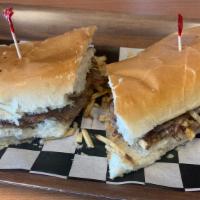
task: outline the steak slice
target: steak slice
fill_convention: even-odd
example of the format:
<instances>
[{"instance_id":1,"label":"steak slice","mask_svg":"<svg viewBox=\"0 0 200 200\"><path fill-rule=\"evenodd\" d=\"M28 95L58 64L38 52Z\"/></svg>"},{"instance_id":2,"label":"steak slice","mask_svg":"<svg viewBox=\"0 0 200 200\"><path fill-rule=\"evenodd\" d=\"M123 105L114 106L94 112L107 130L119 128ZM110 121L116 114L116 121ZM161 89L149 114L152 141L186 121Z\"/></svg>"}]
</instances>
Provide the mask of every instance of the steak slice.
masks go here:
<instances>
[{"instance_id":1,"label":"steak slice","mask_svg":"<svg viewBox=\"0 0 200 200\"><path fill-rule=\"evenodd\" d=\"M80 112L85 106L87 103L91 95L91 92L89 91L85 91L79 95L74 95L69 98L73 101L73 105L68 105L62 108L58 109L50 110L49 108L48 112L44 113L36 114L30 114L32 115L25 114L19 121L19 125L17 126L16 124L6 121L0 121L0 125L4 127L13 127L22 128L33 127L38 123L42 122L47 119L52 118L53 118L61 122L68 122L73 120Z\"/></svg>"},{"instance_id":2,"label":"steak slice","mask_svg":"<svg viewBox=\"0 0 200 200\"><path fill-rule=\"evenodd\" d=\"M179 141L186 137L187 137L188 140L192 140L195 135L200 131L200 122L199 122L191 116L190 111L189 111L175 118L155 127L154 129L150 131L142 138L138 140L138 143L141 144L140 142L141 142L145 145L144 147L145 149L149 149L158 143L162 140L166 139L171 137ZM117 131L116 120L114 113L114 111L113 110L109 118L109 122L106 128L108 136L110 136L109 135L122 137L120 133ZM199 107L191 111L195 111L197 115L200 115L200 107ZM111 108L113 109L113 105Z\"/></svg>"}]
</instances>

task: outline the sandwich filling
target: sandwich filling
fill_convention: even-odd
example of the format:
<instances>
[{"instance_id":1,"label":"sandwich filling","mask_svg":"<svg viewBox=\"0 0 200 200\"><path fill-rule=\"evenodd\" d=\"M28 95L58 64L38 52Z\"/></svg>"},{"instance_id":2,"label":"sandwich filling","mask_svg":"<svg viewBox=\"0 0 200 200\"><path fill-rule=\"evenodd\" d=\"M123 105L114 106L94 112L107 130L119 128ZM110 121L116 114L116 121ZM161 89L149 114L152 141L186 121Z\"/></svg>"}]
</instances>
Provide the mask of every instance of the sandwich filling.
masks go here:
<instances>
[{"instance_id":1,"label":"sandwich filling","mask_svg":"<svg viewBox=\"0 0 200 200\"><path fill-rule=\"evenodd\" d=\"M187 138L187 140L192 140L200 129L200 115L199 117L200 112L200 108L199 107L195 109L177 117L156 127L145 135L144 137L137 140L135 144L131 145L134 147L136 145L141 147L146 150L148 150L155 145L160 142L160 141L165 139L171 137L178 141L180 141L183 139ZM116 119L113 113L112 112L112 117L110 117L110 121L107 130L108 134L114 136L119 135L121 138L121 134L117 131L116 120Z\"/></svg>"},{"instance_id":2,"label":"sandwich filling","mask_svg":"<svg viewBox=\"0 0 200 200\"><path fill-rule=\"evenodd\" d=\"M0 124L1 129L0 130L0 139L1 137L0 145L0 149L11 144L17 144L25 140L30 139L34 137L43 138L56 138L63 137L67 131L70 125L75 118L86 105L91 97L92 91L90 90L83 90L85 91L78 95L71 95L70 98L72 102L72 105L68 105L60 109L50 110L45 113L36 114L32 115L25 114L19 121L19 125L6 121L1 121Z\"/></svg>"},{"instance_id":3,"label":"sandwich filling","mask_svg":"<svg viewBox=\"0 0 200 200\"><path fill-rule=\"evenodd\" d=\"M177 140L181 140L183 135L187 137L190 141L191 140L195 137L195 134L199 131L200 127L200 123L199 119L200 108L198 108L194 110L180 116L163 124L158 126L151 131L146 134L143 138L143 139L139 141L140 144L142 140L143 140L145 144L145 148L148 149L161 140L166 138L167 137L172 137L176 139Z\"/></svg>"},{"instance_id":4,"label":"sandwich filling","mask_svg":"<svg viewBox=\"0 0 200 200\"><path fill-rule=\"evenodd\" d=\"M48 109L48 112L37 114L26 114L19 119L19 125L17 125L14 123L7 121L0 121L0 126L6 128L10 127L23 128L34 128L36 124L43 122L48 119L52 119L57 120L61 122L66 123L72 122L72 120L76 117L86 104L88 101L91 91L88 90L87 92L86 90L80 94L78 94L70 95L69 98L72 102L72 105L68 105L62 108L51 110L52 109Z\"/></svg>"}]
</instances>

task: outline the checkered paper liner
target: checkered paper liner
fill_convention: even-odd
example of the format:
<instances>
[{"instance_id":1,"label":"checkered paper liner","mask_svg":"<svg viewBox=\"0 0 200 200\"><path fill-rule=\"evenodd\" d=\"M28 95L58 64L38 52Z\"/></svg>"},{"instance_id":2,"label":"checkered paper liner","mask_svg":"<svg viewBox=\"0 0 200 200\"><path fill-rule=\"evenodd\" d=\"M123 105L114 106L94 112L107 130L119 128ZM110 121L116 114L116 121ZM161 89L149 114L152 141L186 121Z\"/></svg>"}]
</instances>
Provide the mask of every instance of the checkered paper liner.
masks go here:
<instances>
[{"instance_id":1,"label":"checkered paper liner","mask_svg":"<svg viewBox=\"0 0 200 200\"><path fill-rule=\"evenodd\" d=\"M75 120L78 124L80 128L86 128L94 141L95 149L88 149L85 143L81 145L76 145L75 136L71 136L67 138L46 141L42 144L40 139L36 139L30 143L26 143L18 145L12 145L0 151L0 169L15 170L17 169L24 170L28 173L53 176L65 179L83 179L99 181L111 184L123 184L132 183L146 185L151 184L179 189L187 191L196 191L200 190L200 136L197 135L197 138L191 142L179 148L168 153L153 165L128 174L123 177L120 177L113 180L109 180L109 175L107 163L106 152L104 144L95 139L96 134L106 135L104 124L98 121L98 117L103 111L99 108L94 108L92 112L93 112L94 119L85 118L80 114ZM141 49L120 48L120 52L119 59L121 60L137 54Z\"/></svg>"}]
</instances>

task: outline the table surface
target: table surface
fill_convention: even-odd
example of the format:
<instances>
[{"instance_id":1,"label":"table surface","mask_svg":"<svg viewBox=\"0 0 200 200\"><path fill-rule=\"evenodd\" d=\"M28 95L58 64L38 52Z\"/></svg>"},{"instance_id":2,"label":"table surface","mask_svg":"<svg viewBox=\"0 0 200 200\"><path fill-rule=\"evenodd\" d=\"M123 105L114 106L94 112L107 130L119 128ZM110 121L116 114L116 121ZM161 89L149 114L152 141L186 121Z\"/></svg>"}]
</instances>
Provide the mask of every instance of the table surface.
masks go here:
<instances>
[{"instance_id":1,"label":"table surface","mask_svg":"<svg viewBox=\"0 0 200 200\"><path fill-rule=\"evenodd\" d=\"M35 199L36 197L40 197L40 195L45 195L41 192L49 193L49 198L53 192L55 195L54 199L56 199L58 192L62 193L64 195L69 196L69 198L90 199L117 199L152 200L160 200L162 196L162 200L184 200L188 199L193 200L200 199L200 192L184 192L166 188L153 186L133 185L134 184L120 185L112 185L99 182L90 181L82 180L73 180L71 179L67 180L54 177L31 174L25 172L17 171L13 172L9 171L4 171L0 170L0 184L9 184L6 188L13 188L17 186L16 191L19 189L18 193L21 193L20 190L23 190L21 199L26 192L30 199ZM27 191L21 187L27 187L29 191ZM5 193L0 193L0 200L2 195ZM34 195L31 193L34 192ZM57 197L60 198L60 196Z\"/></svg>"},{"instance_id":2,"label":"table surface","mask_svg":"<svg viewBox=\"0 0 200 200\"><path fill-rule=\"evenodd\" d=\"M46 190L41 190L28 188L13 186L4 184L0 184L0 199L9 200L14 200L18 199L23 200L33 200L37 199L42 200L79 200L79 199L86 200L92 200L97 198L81 195L69 194L58 192L53 192Z\"/></svg>"},{"instance_id":3,"label":"table surface","mask_svg":"<svg viewBox=\"0 0 200 200\"><path fill-rule=\"evenodd\" d=\"M34 1L12 0L14 1L3 1L19 3L19 6L14 5L15 11L14 19L16 31L18 38L26 39L30 40L35 39L39 39L58 34L71 28L90 24L88 23L96 24L99 28L95 37L95 44L101 45L120 46L140 47L142 48L146 47L160 39L169 33L173 32L176 27L176 23L175 10L177 13L177 6L181 8L187 19L184 25L187 27L199 25L200 19L199 9L200 5L197 1L193 0L194 4L188 4L189 1L185 0L180 1L176 0L170 0L168 5L163 4L161 0L141 1L137 0L129 1L127 0L123 1L117 0L117 4L113 0L109 1L103 0L103 4L97 4L97 1L87 0L83 2L79 0L70 1L59 0L55 5L52 0L44 1ZM35 175L19 172L4 172L0 171L0 199L50 199L96 199L100 198L115 199L139 199L143 200L148 199L169 199L173 200L186 199L200 199L200 193L186 193L162 188L152 187L147 187L136 185L131 185L113 186L89 181L67 180L61 180L57 178ZM8 27L5 21L0 15L0 39L10 39L10 35ZM25 4L34 5L48 5L51 7L26 7ZM7 5L0 5L0 13ZM79 8L79 10L68 9L68 5L71 8ZM54 5L63 8L61 9L53 8ZM158 15L165 14L162 16L153 16L154 13ZM140 14L140 16L134 16L134 14ZM142 14L149 14L150 16L145 16ZM27 16L24 16L25 9ZM146 2L149 6L144 6ZM163 14L160 9L163 8ZM37 15L42 12L42 15ZM60 19L63 19L62 24ZM89 8L90 12L87 11Z\"/></svg>"}]
</instances>

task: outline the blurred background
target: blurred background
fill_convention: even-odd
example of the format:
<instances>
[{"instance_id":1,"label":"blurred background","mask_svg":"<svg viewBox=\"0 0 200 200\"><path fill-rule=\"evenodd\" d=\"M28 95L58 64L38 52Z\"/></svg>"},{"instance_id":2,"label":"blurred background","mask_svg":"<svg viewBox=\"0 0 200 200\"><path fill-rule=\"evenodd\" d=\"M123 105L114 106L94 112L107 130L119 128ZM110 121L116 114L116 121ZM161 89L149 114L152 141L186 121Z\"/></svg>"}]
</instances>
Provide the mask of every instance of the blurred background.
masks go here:
<instances>
[{"instance_id":1,"label":"blurred background","mask_svg":"<svg viewBox=\"0 0 200 200\"><path fill-rule=\"evenodd\" d=\"M143 15L157 15L172 16L176 16L180 12L186 18L200 18L200 0L43 0L45 1L37 0L1 0L2 3L13 3L27 5L35 5L57 7L74 8L91 10L106 11L120 12L125 13L129 13Z\"/></svg>"},{"instance_id":2,"label":"blurred background","mask_svg":"<svg viewBox=\"0 0 200 200\"><path fill-rule=\"evenodd\" d=\"M94 43L99 46L130 47L145 48L169 34L177 31L177 14L179 13L183 15L184 21L184 28L198 26L200 21L200 0L114 0L42 0L0 0L0 11L2 12L5 7L13 7L15 14L13 15L13 19L17 36L21 40L34 40L43 39L50 36L56 35L77 27L92 25L97 25L98 30L94 38ZM6 40L10 39L9 29L5 20L4 21L0 15L0 38Z\"/></svg>"}]
</instances>

